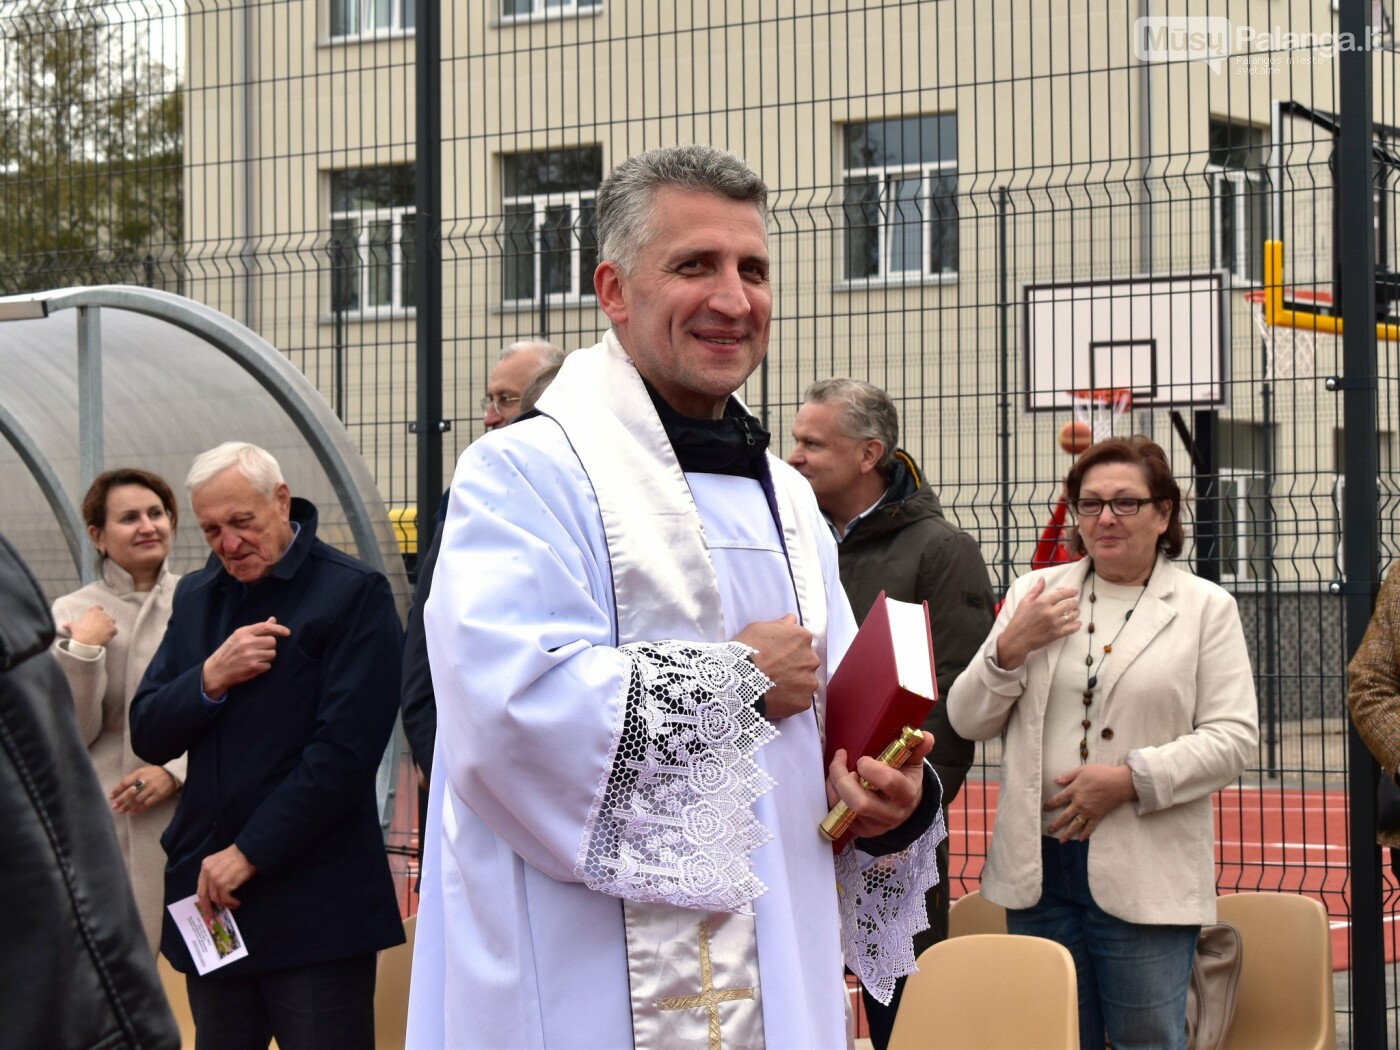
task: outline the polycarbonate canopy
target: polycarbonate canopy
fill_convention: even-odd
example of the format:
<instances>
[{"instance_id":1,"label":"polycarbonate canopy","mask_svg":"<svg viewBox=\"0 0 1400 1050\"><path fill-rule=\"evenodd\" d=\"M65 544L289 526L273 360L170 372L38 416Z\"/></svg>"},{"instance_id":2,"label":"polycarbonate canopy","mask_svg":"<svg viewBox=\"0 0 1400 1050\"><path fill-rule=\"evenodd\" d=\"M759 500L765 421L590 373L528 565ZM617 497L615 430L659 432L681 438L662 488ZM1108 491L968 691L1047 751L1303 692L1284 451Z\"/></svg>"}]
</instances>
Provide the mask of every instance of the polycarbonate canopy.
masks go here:
<instances>
[{"instance_id":1,"label":"polycarbonate canopy","mask_svg":"<svg viewBox=\"0 0 1400 1050\"><path fill-rule=\"evenodd\" d=\"M382 497L347 432L310 381L255 332L203 304L165 292L129 286L103 286L0 299L0 530L17 546L52 599L69 592L94 575L94 552L78 514L84 492L96 472L118 466L137 466L165 476L180 499L182 515L171 558L171 569L184 573L204 563L210 553L189 513L182 482L195 455L226 440L251 440L276 455L293 494L310 499L320 510L320 538L386 573L404 612L409 588Z\"/></svg>"}]
</instances>

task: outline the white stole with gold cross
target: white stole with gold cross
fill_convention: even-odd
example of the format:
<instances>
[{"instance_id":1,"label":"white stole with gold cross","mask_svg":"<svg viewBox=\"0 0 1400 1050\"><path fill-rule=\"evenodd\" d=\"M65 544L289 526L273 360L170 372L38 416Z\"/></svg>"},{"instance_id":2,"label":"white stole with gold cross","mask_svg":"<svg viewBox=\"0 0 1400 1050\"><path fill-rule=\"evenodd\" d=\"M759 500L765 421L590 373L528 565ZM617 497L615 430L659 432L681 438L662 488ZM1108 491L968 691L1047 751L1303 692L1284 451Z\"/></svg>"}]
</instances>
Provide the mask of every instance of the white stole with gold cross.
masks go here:
<instances>
[{"instance_id":1,"label":"white stole with gold cross","mask_svg":"<svg viewBox=\"0 0 1400 1050\"><path fill-rule=\"evenodd\" d=\"M598 346L574 352L538 407L562 426L594 488L608 548L615 596L617 642L625 651L634 646L640 668L651 666L642 644L658 639L711 643L727 642L720 591L694 498L637 371L612 332ZM768 834L743 812L728 812L714 821L714 848L679 864L681 870L698 869L696 884L714 887L714 893L695 892L665 872L657 876L646 850L631 848L627 838L607 840L614 858L580 857L579 872L592 887L623 896L635 1046L640 1047L701 1046L734 1050L764 1046L761 982L752 900L765 889L751 873L748 857ZM779 519L802 620L823 655L826 647L826 590L809 525L782 484L774 484ZM702 771L742 782L730 800L749 800L771 789L772 782L751 760L753 751L772 736L770 725L748 725L735 751L720 746L724 768ZM737 668L719 692L761 695L767 680L743 681L747 671ZM589 838L596 844L615 800L603 789L596 800ZM651 776L655 758L630 762L637 777ZM660 772L694 778L704 762L685 769ZM709 663L695 674L714 678L723 664ZM625 755L614 756L615 768L629 765ZM647 811L638 823L659 818ZM717 857L724 870L709 870Z\"/></svg>"}]
</instances>

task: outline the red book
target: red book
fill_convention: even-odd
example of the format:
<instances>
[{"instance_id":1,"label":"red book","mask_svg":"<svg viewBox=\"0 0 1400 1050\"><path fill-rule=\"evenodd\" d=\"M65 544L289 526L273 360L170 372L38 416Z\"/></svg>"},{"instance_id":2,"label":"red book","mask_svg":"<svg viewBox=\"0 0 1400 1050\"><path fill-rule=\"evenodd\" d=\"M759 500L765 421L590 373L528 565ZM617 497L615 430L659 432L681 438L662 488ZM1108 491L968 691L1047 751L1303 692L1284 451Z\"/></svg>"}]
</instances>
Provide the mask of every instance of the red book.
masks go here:
<instances>
[{"instance_id":1,"label":"red book","mask_svg":"<svg viewBox=\"0 0 1400 1050\"><path fill-rule=\"evenodd\" d=\"M848 768L854 769L859 756L877 757L899 737L903 727L920 728L938 698L927 602L911 603L888 598L882 590L827 685L824 763L827 768L838 749L846 749ZM846 838L835 843L839 851Z\"/></svg>"}]
</instances>

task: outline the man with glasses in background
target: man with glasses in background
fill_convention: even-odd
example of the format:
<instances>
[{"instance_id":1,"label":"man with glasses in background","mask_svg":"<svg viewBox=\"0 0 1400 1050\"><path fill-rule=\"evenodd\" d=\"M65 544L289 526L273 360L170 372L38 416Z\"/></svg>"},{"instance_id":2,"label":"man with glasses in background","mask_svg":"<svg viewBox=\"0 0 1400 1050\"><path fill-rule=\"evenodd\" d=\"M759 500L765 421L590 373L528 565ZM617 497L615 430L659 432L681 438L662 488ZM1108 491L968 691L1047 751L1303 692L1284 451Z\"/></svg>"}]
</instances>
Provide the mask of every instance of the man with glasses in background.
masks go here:
<instances>
[{"instance_id":1,"label":"man with glasses in background","mask_svg":"<svg viewBox=\"0 0 1400 1050\"><path fill-rule=\"evenodd\" d=\"M514 342L502 350L499 360L488 378L487 393L480 403L484 416L483 422L488 431L506 426L520 414L522 398L536 377L544 371L558 368L563 362L566 352L546 341L538 339Z\"/></svg>"},{"instance_id":2,"label":"man with glasses in background","mask_svg":"<svg viewBox=\"0 0 1400 1050\"><path fill-rule=\"evenodd\" d=\"M405 637L401 696L403 724L418 775L420 790L420 818L424 815L437 725L435 696L430 673L422 624L422 611L431 589L432 575L437 562L441 528L447 510L444 497L433 525L433 537L418 567L415 592ZM484 412L484 425L488 431L504 427L533 405L522 400L531 392L536 399L543 390L543 380L556 374L566 355L564 350L544 340L526 340L512 343L503 350L488 379L487 394L479 403Z\"/></svg>"}]
</instances>

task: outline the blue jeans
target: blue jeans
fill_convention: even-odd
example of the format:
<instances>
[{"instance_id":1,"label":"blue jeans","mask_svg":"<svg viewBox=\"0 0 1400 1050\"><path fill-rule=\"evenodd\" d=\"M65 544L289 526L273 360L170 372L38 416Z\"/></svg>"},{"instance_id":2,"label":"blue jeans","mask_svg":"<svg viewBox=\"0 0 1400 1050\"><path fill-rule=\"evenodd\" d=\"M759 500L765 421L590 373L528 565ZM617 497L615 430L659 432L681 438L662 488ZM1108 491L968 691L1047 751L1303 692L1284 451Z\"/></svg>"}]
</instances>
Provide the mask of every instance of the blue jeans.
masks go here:
<instances>
[{"instance_id":1,"label":"blue jeans","mask_svg":"<svg viewBox=\"0 0 1400 1050\"><path fill-rule=\"evenodd\" d=\"M1062 845L1052 837L1042 837L1043 887L1040 901L1032 907L1007 911L1008 931L1013 934L1039 936L1061 943L1072 955L1077 970L1081 1050L1105 1050L1105 1030L1115 1050L1185 1050L1185 1007L1190 974L1200 926L1134 924L1111 916L1095 904L1088 885L1088 856L1091 842L1072 841Z\"/></svg>"}]
</instances>

